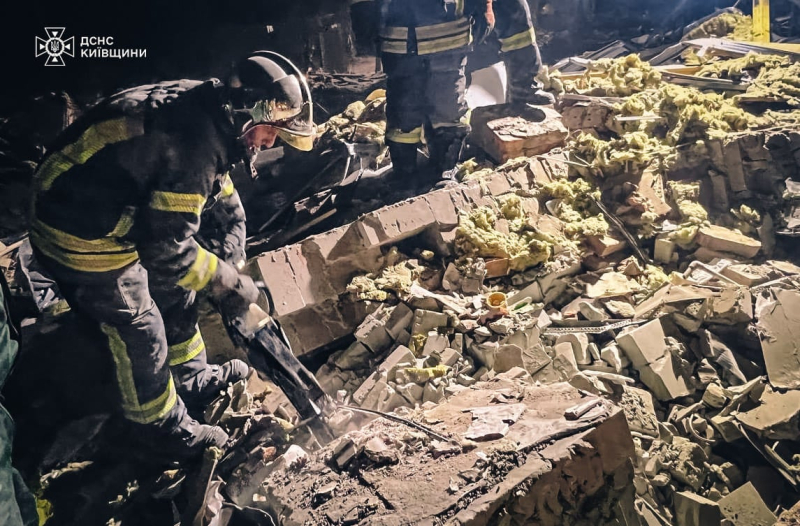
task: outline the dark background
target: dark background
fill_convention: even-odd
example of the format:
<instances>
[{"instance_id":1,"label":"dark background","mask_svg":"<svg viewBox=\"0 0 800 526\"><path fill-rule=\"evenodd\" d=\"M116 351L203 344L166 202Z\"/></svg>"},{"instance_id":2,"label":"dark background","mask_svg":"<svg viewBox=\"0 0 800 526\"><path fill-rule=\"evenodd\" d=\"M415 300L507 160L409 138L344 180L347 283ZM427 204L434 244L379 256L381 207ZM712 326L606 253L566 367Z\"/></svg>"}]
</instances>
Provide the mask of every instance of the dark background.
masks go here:
<instances>
[{"instance_id":1,"label":"dark background","mask_svg":"<svg viewBox=\"0 0 800 526\"><path fill-rule=\"evenodd\" d=\"M5 4L0 12L0 46L3 58L3 70L0 76L0 115L17 110L19 105L33 96L53 91L66 91L82 105L123 88L159 80L186 78L224 77L233 60L255 49L272 49L286 54L304 69L313 63L309 42L331 27L331 13L348 12L348 0L197 0L193 2L145 1L112 2L96 0L22 0ZM589 49L603 39L630 38L653 31L667 31L711 12L717 7L731 7L733 0L529 0L538 26L561 35L552 49L543 49L546 61L556 60L562 55ZM66 57L66 67L44 67L44 57L34 57L35 36L44 36L44 26L66 27L65 36L75 36L76 56L80 53L80 36L113 36L115 49L147 48L147 58L113 59ZM740 7L748 9L752 1L744 0Z\"/></svg>"}]
</instances>

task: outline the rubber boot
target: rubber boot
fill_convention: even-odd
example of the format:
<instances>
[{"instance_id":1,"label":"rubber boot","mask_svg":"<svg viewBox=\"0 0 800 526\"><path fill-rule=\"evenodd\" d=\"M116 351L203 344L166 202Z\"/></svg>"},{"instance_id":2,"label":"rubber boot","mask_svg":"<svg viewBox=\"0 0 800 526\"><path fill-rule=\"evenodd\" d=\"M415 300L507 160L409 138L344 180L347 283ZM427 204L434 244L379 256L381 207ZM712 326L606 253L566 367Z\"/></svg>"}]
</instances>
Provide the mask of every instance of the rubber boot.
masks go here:
<instances>
[{"instance_id":1,"label":"rubber boot","mask_svg":"<svg viewBox=\"0 0 800 526\"><path fill-rule=\"evenodd\" d=\"M389 186L392 191L402 193L413 193L417 185L420 174L417 164L417 152L418 144L397 143L391 141L387 141L388 146L393 168Z\"/></svg>"},{"instance_id":2,"label":"rubber boot","mask_svg":"<svg viewBox=\"0 0 800 526\"><path fill-rule=\"evenodd\" d=\"M174 407L161 419L149 424L131 423L135 431L134 436L151 449L153 454L169 461L186 459L199 455L208 447L224 448L229 440L228 434L220 427L202 424L190 416L181 398L178 396Z\"/></svg>"},{"instance_id":3,"label":"rubber boot","mask_svg":"<svg viewBox=\"0 0 800 526\"><path fill-rule=\"evenodd\" d=\"M430 144L431 148L431 166L433 177L429 184L432 187L440 188L457 183L456 177L467 137L470 131L469 127L463 126L442 127L435 130Z\"/></svg>"},{"instance_id":4,"label":"rubber boot","mask_svg":"<svg viewBox=\"0 0 800 526\"><path fill-rule=\"evenodd\" d=\"M227 389L228 385L246 378L250 373L250 366L243 361L235 358L221 365L210 365L206 363L206 357L204 353L187 363L171 367L172 374L179 394L193 413L204 410L209 403Z\"/></svg>"}]
</instances>

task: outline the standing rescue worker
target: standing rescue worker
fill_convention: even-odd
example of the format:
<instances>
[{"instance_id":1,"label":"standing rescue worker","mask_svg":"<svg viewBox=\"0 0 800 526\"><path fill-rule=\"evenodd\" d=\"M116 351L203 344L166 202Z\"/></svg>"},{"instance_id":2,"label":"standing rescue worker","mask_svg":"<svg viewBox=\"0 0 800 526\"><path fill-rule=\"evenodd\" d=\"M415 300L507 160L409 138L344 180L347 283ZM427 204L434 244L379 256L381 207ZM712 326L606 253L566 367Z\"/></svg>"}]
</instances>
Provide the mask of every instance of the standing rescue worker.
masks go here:
<instances>
[{"instance_id":1,"label":"standing rescue worker","mask_svg":"<svg viewBox=\"0 0 800 526\"><path fill-rule=\"evenodd\" d=\"M200 424L189 415L186 408L202 408L228 384L248 376L249 366L237 359L220 366L207 364L205 344L197 326L196 294L207 293L227 312L239 312L258 299L259 291L251 278L238 272L244 262L245 218L239 197L228 174L231 166L242 159L253 176L253 162L258 150L272 147L277 137L302 150L311 150L314 131L310 93L301 73L286 58L271 52L256 52L238 65L227 86L216 79L204 81L181 80L131 88L104 100L68 127L35 174L35 194L30 238L37 257L53 276L72 308L97 321L105 336L114 362L123 415L150 442L169 454L188 457L208 446L223 446L229 438L222 428Z\"/></svg>"},{"instance_id":2,"label":"standing rescue worker","mask_svg":"<svg viewBox=\"0 0 800 526\"><path fill-rule=\"evenodd\" d=\"M499 41L501 58L505 65L507 74L506 103L523 104L527 103L537 105L553 104L555 100L552 95L538 89L535 78L540 72L542 62L529 7L527 0L493 0L494 35Z\"/></svg>"},{"instance_id":3,"label":"standing rescue worker","mask_svg":"<svg viewBox=\"0 0 800 526\"><path fill-rule=\"evenodd\" d=\"M380 45L381 57L387 77L387 121L386 142L389 148L396 181L411 186L424 182L426 172L442 179L450 179L461 156L465 140L470 131L465 94L467 84L465 70L474 35L481 41L493 33L499 41L501 54L508 72L507 102L542 104L553 103L552 97L534 90L534 78L542 65L527 0L384 0L378 0L380 8ZM417 166L417 150L422 143L424 133L430 155L429 170L421 173Z\"/></svg>"},{"instance_id":4,"label":"standing rescue worker","mask_svg":"<svg viewBox=\"0 0 800 526\"><path fill-rule=\"evenodd\" d=\"M411 186L424 181L417 169L417 149L422 143L424 129L430 155L430 170L437 175L453 167L461 153L464 141L470 129L465 117L467 113L465 66L472 39L471 21L463 0L378 0L380 8L380 27L379 31L381 58L387 77L387 123L386 140L394 168L394 176L397 182Z\"/></svg>"}]
</instances>

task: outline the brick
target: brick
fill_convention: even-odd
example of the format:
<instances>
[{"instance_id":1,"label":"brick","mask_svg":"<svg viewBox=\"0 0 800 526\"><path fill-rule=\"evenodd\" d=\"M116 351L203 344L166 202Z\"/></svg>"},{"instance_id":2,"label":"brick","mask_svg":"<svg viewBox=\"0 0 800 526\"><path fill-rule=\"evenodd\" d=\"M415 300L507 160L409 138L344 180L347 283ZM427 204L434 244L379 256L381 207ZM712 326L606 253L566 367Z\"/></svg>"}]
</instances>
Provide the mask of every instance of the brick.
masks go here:
<instances>
[{"instance_id":1,"label":"brick","mask_svg":"<svg viewBox=\"0 0 800 526\"><path fill-rule=\"evenodd\" d=\"M761 242L729 229L714 225L701 227L696 238L696 242L701 246L714 251L727 252L747 258L752 258L756 256L761 249Z\"/></svg>"},{"instance_id":2,"label":"brick","mask_svg":"<svg viewBox=\"0 0 800 526\"><path fill-rule=\"evenodd\" d=\"M741 150L737 141L734 140L727 143L723 146L723 151L724 167L721 167L723 172L727 175L731 188L734 193L745 192L748 190L744 173Z\"/></svg>"},{"instance_id":3,"label":"brick","mask_svg":"<svg viewBox=\"0 0 800 526\"><path fill-rule=\"evenodd\" d=\"M377 370L369 376L353 394L352 399L355 403L361 405L380 379L382 375Z\"/></svg>"},{"instance_id":4,"label":"brick","mask_svg":"<svg viewBox=\"0 0 800 526\"><path fill-rule=\"evenodd\" d=\"M660 320L656 319L641 326L633 328L625 328L616 338L616 342L625 353L627 357L635 367L642 367L654 362L664 356L667 351L667 347L665 341L665 335Z\"/></svg>"},{"instance_id":5,"label":"brick","mask_svg":"<svg viewBox=\"0 0 800 526\"><path fill-rule=\"evenodd\" d=\"M511 184L505 174L501 172L496 172L481 180L481 186L489 193L487 194L497 197L509 193L512 189Z\"/></svg>"},{"instance_id":6,"label":"brick","mask_svg":"<svg viewBox=\"0 0 800 526\"><path fill-rule=\"evenodd\" d=\"M448 347L450 343L448 337L435 331L430 331L424 346L422 354L424 356L429 356L434 353L440 353Z\"/></svg>"},{"instance_id":7,"label":"brick","mask_svg":"<svg viewBox=\"0 0 800 526\"><path fill-rule=\"evenodd\" d=\"M674 497L675 511L675 522L676 526L720 526L722 518L721 510L717 503L691 492L676 492Z\"/></svg>"},{"instance_id":8,"label":"brick","mask_svg":"<svg viewBox=\"0 0 800 526\"><path fill-rule=\"evenodd\" d=\"M578 304L578 308L583 317L590 321L604 321L609 319L609 314L599 305L595 303L587 301L580 301Z\"/></svg>"},{"instance_id":9,"label":"brick","mask_svg":"<svg viewBox=\"0 0 800 526\"><path fill-rule=\"evenodd\" d=\"M684 379L677 363L677 358L673 357L670 352L667 355L649 364L638 368L641 380L653 393L656 398L661 401L668 401L685 396L688 396L691 392Z\"/></svg>"},{"instance_id":10,"label":"brick","mask_svg":"<svg viewBox=\"0 0 800 526\"><path fill-rule=\"evenodd\" d=\"M379 245L398 242L417 234L436 223L436 219L426 200L419 197L389 206L370 213L361 218L357 223L361 229L361 233L368 245Z\"/></svg>"},{"instance_id":11,"label":"brick","mask_svg":"<svg viewBox=\"0 0 800 526\"><path fill-rule=\"evenodd\" d=\"M519 157L529 157L549 152L555 147L563 145L568 133L559 113L549 108L532 108L523 115L518 112L512 113L508 105L497 105L474 109L471 121L473 129L472 141L500 163Z\"/></svg>"},{"instance_id":12,"label":"brick","mask_svg":"<svg viewBox=\"0 0 800 526\"><path fill-rule=\"evenodd\" d=\"M448 319L447 315L438 312L419 309L415 312L411 335L422 334L426 334L431 331L443 327L447 327L448 323Z\"/></svg>"}]
</instances>

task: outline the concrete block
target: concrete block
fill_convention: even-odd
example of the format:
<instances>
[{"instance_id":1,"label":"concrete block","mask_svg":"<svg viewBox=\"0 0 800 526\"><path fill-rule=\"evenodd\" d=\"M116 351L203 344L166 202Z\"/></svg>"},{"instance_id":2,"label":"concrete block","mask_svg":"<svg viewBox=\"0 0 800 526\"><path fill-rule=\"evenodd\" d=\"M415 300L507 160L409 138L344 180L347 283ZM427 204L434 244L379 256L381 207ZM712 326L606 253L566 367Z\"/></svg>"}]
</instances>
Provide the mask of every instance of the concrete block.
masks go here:
<instances>
[{"instance_id":1,"label":"concrete block","mask_svg":"<svg viewBox=\"0 0 800 526\"><path fill-rule=\"evenodd\" d=\"M625 329L616 337L616 341L619 346L624 352L633 365L638 368L650 364L663 357L667 351L664 331L660 320L657 319L637 327L630 327Z\"/></svg>"},{"instance_id":2,"label":"concrete block","mask_svg":"<svg viewBox=\"0 0 800 526\"><path fill-rule=\"evenodd\" d=\"M267 253L257 258L256 262L261 280L267 285L272 296L276 315L280 317L303 309L306 305L301 292L295 280L295 275L285 251L283 249Z\"/></svg>"},{"instance_id":3,"label":"concrete block","mask_svg":"<svg viewBox=\"0 0 800 526\"><path fill-rule=\"evenodd\" d=\"M378 372L385 372L387 373L391 371L400 364L416 364L416 359L411 350L404 346L400 345L384 360L378 368Z\"/></svg>"},{"instance_id":4,"label":"concrete block","mask_svg":"<svg viewBox=\"0 0 800 526\"><path fill-rule=\"evenodd\" d=\"M654 260L660 263L667 264L671 263L677 247L676 243L668 239L666 235L662 234L655 239Z\"/></svg>"},{"instance_id":5,"label":"concrete block","mask_svg":"<svg viewBox=\"0 0 800 526\"><path fill-rule=\"evenodd\" d=\"M356 404L361 405L369 394L374 388L376 384L381 378L381 374L379 371L375 371L369 376L353 394L352 399Z\"/></svg>"},{"instance_id":6,"label":"concrete block","mask_svg":"<svg viewBox=\"0 0 800 526\"><path fill-rule=\"evenodd\" d=\"M472 141L500 163L519 157L529 157L546 153L558 146L563 145L568 133L559 113L549 108L529 108L521 113L507 105L497 105L474 109L471 120L473 130Z\"/></svg>"},{"instance_id":7,"label":"concrete block","mask_svg":"<svg viewBox=\"0 0 800 526\"><path fill-rule=\"evenodd\" d=\"M588 365L592 363L592 359L589 353L588 347L589 343L588 336L584 333L568 333L557 336L556 345L567 342L571 344L577 365Z\"/></svg>"},{"instance_id":8,"label":"concrete block","mask_svg":"<svg viewBox=\"0 0 800 526\"><path fill-rule=\"evenodd\" d=\"M387 349L392 343L392 339L386 328L386 322L373 314L368 316L360 326L355 330L354 335L357 341L361 343L374 353L378 354Z\"/></svg>"},{"instance_id":9,"label":"concrete block","mask_svg":"<svg viewBox=\"0 0 800 526\"><path fill-rule=\"evenodd\" d=\"M622 371L623 367L622 353L620 349L617 345L610 345L603 348L600 352L601 359L610 366L611 366L614 372L618 373Z\"/></svg>"},{"instance_id":10,"label":"concrete block","mask_svg":"<svg viewBox=\"0 0 800 526\"><path fill-rule=\"evenodd\" d=\"M429 356L434 353L442 353L450 344L448 337L435 331L430 331L422 351L422 356Z\"/></svg>"},{"instance_id":11,"label":"concrete block","mask_svg":"<svg viewBox=\"0 0 800 526\"><path fill-rule=\"evenodd\" d=\"M680 397L687 396L692 392L688 386L680 370L677 362L677 358L673 357L671 353L667 353L665 356L647 365L638 368L641 380L653 393L656 398L661 401L669 401Z\"/></svg>"},{"instance_id":12,"label":"concrete block","mask_svg":"<svg viewBox=\"0 0 800 526\"><path fill-rule=\"evenodd\" d=\"M445 400L445 384L442 382L436 382L433 380L426 383L423 390L423 403L430 402L438 404Z\"/></svg>"},{"instance_id":13,"label":"concrete block","mask_svg":"<svg viewBox=\"0 0 800 526\"><path fill-rule=\"evenodd\" d=\"M367 409L377 410L380 404L385 403L390 396L395 392L384 380L378 380L372 389L364 399L360 406Z\"/></svg>"},{"instance_id":14,"label":"concrete block","mask_svg":"<svg viewBox=\"0 0 800 526\"><path fill-rule=\"evenodd\" d=\"M495 362L495 355L499 347L498 342L485 342L483 343L474 343L468 350L469 354L481 364L489 369L493 369Z\"/></svg>"},{"instance_id":15,"label":"concrete block","mask_svg":"<svg viewBox=\"0 0 800 526\"><path fill-rule=\"evenodd\" d=\"M760 241L750 238L732 230L714 225L701 227L696 238L696 242L702 247L715 251L732 253L747 258L752 258L756 256L761 249L762 245Z\"/></svg>"},{"instance_id":16,"label":"concrete block","mask_svg":"<svg viewBox=\"0 0 800 526\"><path fill-rule=\"evenodd\" d=\"M396 340L404 330L408 330L409 329L414 318L414 312L404 303L399 303L391 312L385 324L385 327L390 337Z\"/></svg>"},{"instance_id":17,"label":"concrete block","mask_svg":"<svg viewBox=\"0 0 800 526\"><path fill-rule=\"evenodd\" d=\"M438 312L421 309L418 309L415 313L412 329L412 335L421 334L428 334L429 332L440 328L447 327L448 323L448 318L445 314Z\"/></svg>"},{"instance_id":18,"label":"concrete block","mask_svg":"<svg viewBox=\"0 0 800 526\"><path fill-rule=\"evenodd\" d=\"M441 364L449 367L453 367L462 357L461 353L451 348L445 348L440 354L441 360Z\"/></svg>"},{"instance_id":19,"label":"concrete block","mask_svg":"<svg viewBox=\"0 0 800 526\"><path fill-rule=\"evenodd\" d=\"M572 342L564 341L555 345L554 348L555 357L553 361L554 368L561 374L563 380L567 380L573 376L579 373L577 361L576 360Z\"/></svg>"},{"instance_id":20,"label":"concrete block","mask_svg":"<svg viewBox=\"0 0 800 526\"><path fill-rule=\"evenodd\" d=\"M578 302L578 310L586 320L598 322L608 320L610 316L601 306L593 302L585 301Z\"/></svg>"},{"instance_id":21,"label":"concrete block","mask_svg":"<svg viewBox=\"0 0 800 526\"><path fill-rule=\"evenodd\" d=\"M436 223L441 227L450 228L458 226L459 219L458 214L459 210L456 206L451 195L454 192L448 189L431 192L422 196L432 212Z\"/></svg>"},{"instance_id":22,"label":"concrete block","mask_svg":"<svg viewBox=\"0 0 800 526\"><path fill-rule=\"evenodd\" d=\"M513 345L503 345L498 348L495 354L495 357L493 369L498 373L504 373L516 367L523 368L524 371L523 351L519 346Z\"/></svg>"},{"instance_id":23,"label":"concrete block","mask_svg":"<svg viewBox=\"0 0 800 526\"><path fill-rule=\"evenodd\" d=\"M729 265L722 269L721 274L741 285L748 287L755 286L766 282L770 279L768 275L760 274L751 269L751 266L747 265Z\"/></svg>"},{"instance_id":24,"label":"concrete block","mask_svg":"<svg viewBox=\"0 0 800 526\"><path fill-rule=\"evenodd\" d=\"M627 243L624 239L614 237L610 235L606 235L604 236L590 236L586 238L586 242L590 249L599 257L606 257L626 249Z\"/></svg>"},{"instance_id":25,"label":"concrete block","mask_svg":"<svg viewBox=\"0 0 800 526\"><path fill-rule=\"evenodd\" d=\"M465 346L465 335L461 333L457 333L452 336L450 348L455 350L460 353L463 353Z\"/></svg>"},{"instance_id":26,"label":"concrete block","mask_svg":"<svg viewBox=\"0 0 800 526\"><path fill-rule=\"evenodd\" d=\"M674 497L675 509L675 522L676 526L720 526L722 518L721 510L717 503L691 492L676 492Z\"/></svg>"},{"instance_id":27,"label":"concrete block","mask_svg":"<svg viewBox=\"0 0 800 526\"><path fill-rule=\"evenodd\" d=\"M412 406L418 403L422 403L424 390L423 386L413 383L409 383L404 385L398 385L395 390L408 401Z\"/></svg>"},{"instance_id":28,"label":"concrete block","mask_svg":"<svg viewBox=\"0 0 800 526\"><path fill-rule=\"evenodd\" d=\"M518 292L509 296L507 300L508 305L511 306L529 297L531 301L537 303L541 302L544 298L543 293L538 281L534 281Z\"/></svg>"}]
</instances>

